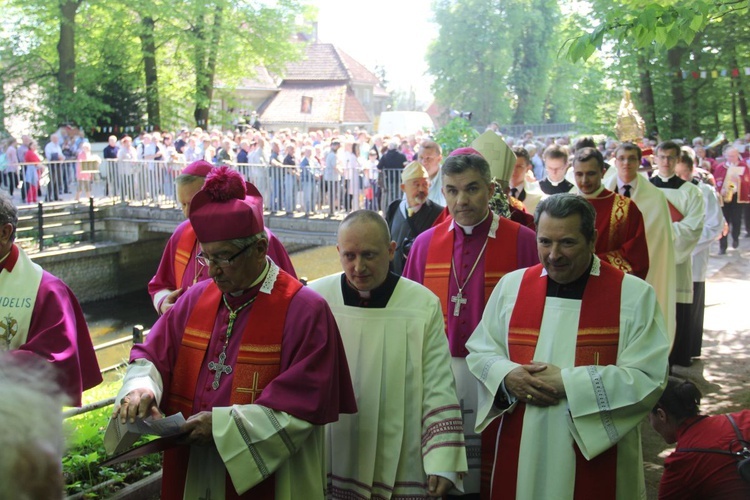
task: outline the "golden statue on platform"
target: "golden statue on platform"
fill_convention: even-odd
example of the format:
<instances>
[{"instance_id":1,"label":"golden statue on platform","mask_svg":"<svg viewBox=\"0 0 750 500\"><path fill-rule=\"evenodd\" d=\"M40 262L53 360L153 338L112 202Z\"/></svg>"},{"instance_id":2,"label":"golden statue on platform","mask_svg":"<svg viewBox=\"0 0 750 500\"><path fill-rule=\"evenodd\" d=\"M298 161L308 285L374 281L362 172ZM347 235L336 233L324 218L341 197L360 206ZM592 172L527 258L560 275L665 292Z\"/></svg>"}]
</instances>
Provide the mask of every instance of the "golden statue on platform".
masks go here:
<instances>
[{"instance_id":1,"label":"golden statue on platform","mask_svg":"<svg viewBox=\"0 0 750 500\"><path fill-rule=\"evenodd\" d=\"M630 92L626 89L620 104L617 116L617 121L615 127L615 131L618 138L621 142L628 141L638 143L645 135L646 129L645 122L636 108L631 99Z\"/></svg>"}]
</instances>

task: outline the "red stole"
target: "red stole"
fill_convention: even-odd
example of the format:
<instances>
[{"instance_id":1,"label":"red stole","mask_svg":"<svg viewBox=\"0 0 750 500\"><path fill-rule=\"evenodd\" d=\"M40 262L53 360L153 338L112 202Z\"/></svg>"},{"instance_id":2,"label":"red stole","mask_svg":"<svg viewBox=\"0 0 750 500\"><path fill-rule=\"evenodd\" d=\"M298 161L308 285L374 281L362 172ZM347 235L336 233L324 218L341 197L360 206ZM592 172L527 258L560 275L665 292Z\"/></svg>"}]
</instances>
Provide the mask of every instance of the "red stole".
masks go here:
<instances>
[{"instance_id":1,"label":"red stole","mask_svg":"<svg viewBox=\"0 0 750 500\"><path fill-rule=\"evenodd\" d=\"M672 223L673 222L679 222L683 220L684 216L668 199L667 201L670 215Z\"/></svg>"},{"instance_id":2,"label":"red stole","mask_svg":"<svg viewBox=\"0 0 750 500\"><path fill-rule=\"evenodd\" d=\"M231 374L222 376L222 384L229 378L232 382L232 389L229 405L238 405L252 404L266 386L279 374L283 332L288 309L291 299L303 285L285 272L279 272L270 294L259 292L255 302L248 311L249 317L243 332L237 360ZM217 313L222 304L222 293L212 281L205 289L188 319L171 378L171 384L163 406L166 413L171 414L181 411L186 419L194 413L196 386L200 372L209 361L206 356L210 338L215 326ZM182 499L189 459L189 454L178 448L164 452L162 500ZM228 475L226 481L226 499L249 498L274 499L275 478L271 476L241 496L237 494Z\"/></svg>"},{"instance_id":3,"label":"red stole","mask_svg":"<svg viewBox=\"0 0 750 500\"><path fill-rule=\"evenodd\" d=\"M454 243L454 232L461 230L457 225L451 232L449 228L454 219L448 219L436 227L430 242L426 260L424 276L424 285L439 297L447 331L448 319L448 311L452 310L449 294L451 280L453 280L451 269ZM503 234L502 242L498 238L488 237L487 247L483 256L484 264L484 304L486 304L493 289L502 276L518 268L517 248L520 225L500 216L496 234Z\"/></svg>"},{"instance_id":4,"label":"red stole","mask_svg":"<svg viewBox=\"0 0 750 500\"><path fill-rule=\"evenodd\" d=\"M186 224L182 233L178 241L174 259L175 283L175 288L181 288L184 275L191 257L194 248L197 241L196 233L190 223Z\"/></svg>"},{"instance_id":5,"label":"red stole","mask_svg":"<svg viewBox=\"0 0 750 500\"><path fill-rule=\"evenodd\" d=\"M616 365L619 340L619 324L621 291L624 272L602 262L599 276L590 275L583 296L580 313L574 366L603 365ZM525 299L516 302L509 324L508 345L510 359L520 364L529 364L533 359L540 332L546 298L547 276L541 277L542 268L541 264L526 269L517 294ZM519 402L512 413L505 413L502 419L502 430L497 445L497 462L494 467L493 483L497 492L492 498L515 498L518 472L518 461L522 432L535 432L522 427L526 405ZM588 462L584 457L575 443L576 471L574 499L585 500L596 498L616 498L617 448L614 446ZM482 492L490 491L485 482Z\"/></svg>"}]
</instances>

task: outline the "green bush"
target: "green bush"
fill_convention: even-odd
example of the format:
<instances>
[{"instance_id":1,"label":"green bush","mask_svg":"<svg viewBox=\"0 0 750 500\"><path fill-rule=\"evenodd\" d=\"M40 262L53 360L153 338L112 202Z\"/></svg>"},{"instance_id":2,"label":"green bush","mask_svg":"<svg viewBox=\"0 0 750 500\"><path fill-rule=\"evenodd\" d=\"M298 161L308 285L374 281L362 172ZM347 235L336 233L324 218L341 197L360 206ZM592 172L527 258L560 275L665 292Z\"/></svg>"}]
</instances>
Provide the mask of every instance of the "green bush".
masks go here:
<instances>
[{"instance_id":1,"label":"green bush","mask_svg":"<svg viewBox=\"0 0 750 500\"><path fill-rule=\"evenodd\" d=\"M126 484L130 484L151 474L161 468L161 454L152 454L134 461L123 462L112 467L101 467L97 465L107 458L103 443L104 432L113 410L110 406L72 417L66 420L67 442L68 448L62 462L67 495L85 492L84 498L106 498ZM84 394L84 405L106 399L116 392L120 385L119 381L102 384ZM112 485L88 493L93 486L112 480ZM140 440L136 445L154 438L150 436Z\"/></svg>"},{"instance_id":2,"label":"green bush","mask_svg":"<svg viewBox=\"0 0 750 500\"><path fill-rule=\"evenodd\" d=\"M443 156L445 157L454 150L463 147L467 147L479 134L471 125L469 121L464 118L456 117L438 131L435 135L435 142L441 145Z\"/></svg>"}]
</instances>

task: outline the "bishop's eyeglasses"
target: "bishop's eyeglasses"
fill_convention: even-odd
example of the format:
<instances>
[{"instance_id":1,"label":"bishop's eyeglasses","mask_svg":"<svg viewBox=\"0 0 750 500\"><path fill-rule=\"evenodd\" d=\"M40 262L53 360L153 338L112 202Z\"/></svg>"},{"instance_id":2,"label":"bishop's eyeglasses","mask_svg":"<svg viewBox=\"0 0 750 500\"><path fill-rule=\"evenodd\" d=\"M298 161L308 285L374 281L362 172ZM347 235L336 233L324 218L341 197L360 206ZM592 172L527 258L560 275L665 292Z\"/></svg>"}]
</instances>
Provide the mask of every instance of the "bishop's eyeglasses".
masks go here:
<instances>
[{"instance_id":1,"label":"bishop's eyeglasses","mask_svg":"<svg viewBox=\"0 0 750 500\"><path fill-rule=\"evenodd\" d=\"M216 267L225 268L231 266L237 257L238 257L257 243L258 239L255 239L253 242L239 250L238 252L227 258L210 258L205 254L202 251L196 255L197 262L201 265L207 267L212 264Z\"/></svg>"}]
</instances>

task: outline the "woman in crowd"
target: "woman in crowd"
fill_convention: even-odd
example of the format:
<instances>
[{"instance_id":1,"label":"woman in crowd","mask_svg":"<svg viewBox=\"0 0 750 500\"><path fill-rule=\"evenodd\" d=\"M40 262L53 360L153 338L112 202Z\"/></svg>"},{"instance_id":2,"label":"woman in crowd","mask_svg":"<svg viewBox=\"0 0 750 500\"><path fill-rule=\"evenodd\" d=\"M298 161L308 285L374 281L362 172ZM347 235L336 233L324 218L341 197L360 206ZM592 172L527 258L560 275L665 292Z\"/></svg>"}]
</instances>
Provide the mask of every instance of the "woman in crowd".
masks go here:
<instances>
[{"instance_id":1,"label":"woman in crowd","mask_svg":"<svg viewBox=\"0 0 750 500\"><path fill-rule=\"evenodd\" d=\"M14 137L10 137L7 141L6 146L4 151L6 156L6 164L5 175L8 185L11 198L13 197L15 187L19 184L19 163L17 155L17 142Z\"/></svg>"},{"instance_id":2,"label":"woman in crowd","mask_svg":"<svg viewBox=\"0 0 750 500\"><path fill-rule=\"evenodd\" d=\"M91 153L91 146L89 142L83 142L80 147L80 150L77 156L76 169L77 186L76 195L76 201L80 201L80 195L83 189L86 193L86 198L91 198L91 188L92 174L87 171L97 170L101 161L100 157Z\"/></svg>"},{"instance_id":3,"label":"woman in crowd","mask_svg":"<svg viewBox=\"0 0 750 500\"><path fill-rule=\"evenodd\" d=\"M29 142L27 153L26 151L24 159L25 166L24 175L27 191L27 203L36 203L38 200L38 194L41 178L45 168L42 164L41 159L37 154L38 144L34 139Z\"/></svg>"}]
</instances>

